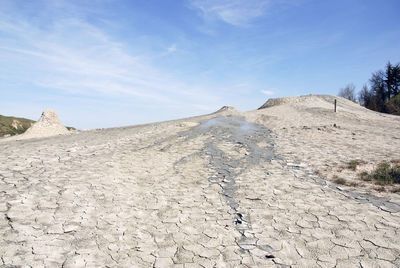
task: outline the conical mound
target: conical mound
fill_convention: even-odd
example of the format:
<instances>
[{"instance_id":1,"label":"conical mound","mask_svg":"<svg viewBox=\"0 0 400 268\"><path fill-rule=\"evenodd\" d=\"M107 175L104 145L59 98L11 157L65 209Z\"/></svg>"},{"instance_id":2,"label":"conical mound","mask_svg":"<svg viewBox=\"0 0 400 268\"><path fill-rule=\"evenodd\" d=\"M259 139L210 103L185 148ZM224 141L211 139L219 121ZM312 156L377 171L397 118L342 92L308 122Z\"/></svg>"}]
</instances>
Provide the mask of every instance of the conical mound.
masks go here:
<instances>
[{"instance_id":1,"label":"conical mound","mask_svg":"<svg viewBox=\"0 0 400 268\"><path fill-rule=\"evenodd\" d=\"M37 138L65 134L69 133L68 129L63 126L54 110L45 110L42 114L39 120L34 124L21 136L24 138Z\"/></svg>"},{"instance_id":2,"label":"conical mound","mask_svg":"<svg viewBox=\"0 0 400 268\"><path fill-rule=\"evenodd\" d=\"M235 108L231 106L224 106L222 107L218 110L215 112L213 113L215 114L219 113L226 114L232 114L240 112Z\"/></svg>"}]
</instances>

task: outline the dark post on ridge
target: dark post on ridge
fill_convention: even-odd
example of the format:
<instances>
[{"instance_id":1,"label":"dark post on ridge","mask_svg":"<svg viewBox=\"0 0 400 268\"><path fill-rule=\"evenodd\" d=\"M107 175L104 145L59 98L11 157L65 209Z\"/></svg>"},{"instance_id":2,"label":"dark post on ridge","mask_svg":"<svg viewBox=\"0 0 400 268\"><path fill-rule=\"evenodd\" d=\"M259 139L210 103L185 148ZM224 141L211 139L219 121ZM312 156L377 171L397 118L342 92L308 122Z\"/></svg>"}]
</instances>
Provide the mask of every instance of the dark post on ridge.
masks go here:
<instances>
[{"instance_id":1,"label":"dark post on ridge","mask_svg":"<svg viewBox=\"0 0 400 268\"><path fill-rule=\"evenodd\" d=\"M334 111L336 114L337 106L337 101L335 98L334 103Z\"/></svg>"}]
</instances>

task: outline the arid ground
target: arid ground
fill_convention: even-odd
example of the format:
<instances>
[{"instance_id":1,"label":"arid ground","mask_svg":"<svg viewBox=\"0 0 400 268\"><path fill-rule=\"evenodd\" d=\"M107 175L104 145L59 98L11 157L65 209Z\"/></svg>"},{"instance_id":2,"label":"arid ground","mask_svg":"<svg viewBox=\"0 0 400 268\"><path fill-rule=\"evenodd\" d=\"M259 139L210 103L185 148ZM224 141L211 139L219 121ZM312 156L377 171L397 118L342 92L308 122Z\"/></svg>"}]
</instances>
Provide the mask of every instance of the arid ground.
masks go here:
<instances>
[{"instance_id":1,"label":"arid ground","mask_svg":"<svg viewBox=\"0 0 400 268\"><path fill-rule=\"evenodd\" d=\"M334 96L306 96L294 98L272 99L262 109L243 113L228 107L209 115L148 125L74 132L68 135L25 139L2 139L0 143L0 267L280 267L400 267L400 195L393 190L396 186L379 187L372 182L361 181L357 175L362 169L371 170L379 161L400 159L400 118L370 111L351 102L338 97L338 112L333 111ZM363 160L355 170L346 169L346 164L352 160ZM339 177L347 179L344 186L333 182Z\"/></svg>"}]
</instances>

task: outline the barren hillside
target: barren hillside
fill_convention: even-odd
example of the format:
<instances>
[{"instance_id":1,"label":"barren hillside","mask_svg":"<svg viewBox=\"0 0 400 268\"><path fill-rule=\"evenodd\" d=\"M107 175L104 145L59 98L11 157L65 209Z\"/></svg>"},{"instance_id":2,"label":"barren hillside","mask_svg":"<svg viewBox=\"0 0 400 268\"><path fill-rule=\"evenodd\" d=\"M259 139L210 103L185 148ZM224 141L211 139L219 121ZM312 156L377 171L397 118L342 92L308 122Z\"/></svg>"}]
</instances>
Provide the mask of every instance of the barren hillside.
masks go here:
<instances>
[{"instance_id":1,"label":"barren hillside","mask_svg":"<svg viewBox=\"0 0 400 268\"><path fill-rule=\"evenodd\" d=\"M259 110L243 113L228 107L210 115L156 124L79 132L67 135L0 143L0 212L3 216L0 221L0 255L3 266L62 267L333 267L400 267L400 207L399 194L389 192L395 186L386 186L385 191L377 192L373 183L357 179L357 169L371 168L382 160L400 159L400 121L398 117L374 113L346 100L338 98L338 111L333 113L333 96L306 96L271 100ZM353 159L365 160L354 172L344 166ZM348 180L347 185L338 185L332 181L337 173Z\"/></svg>"},{"instance_id":2,"label":"barren hillside","mask_svg":"<svg viewBox=\"0 0 400 268\"><path fill-rule=\"evenodd\" d=\"M246 113L245 116L248 121L255 122L269 127L277 136L277 151L288 160L310 168L314 172L320 174L322 178L332 180L337 177L343 177L357 189L367 191L376 188L374 184L361 181L356 176L363 170L370 170L380 162L400 159L400 117L391 115L374 112L343 98L326 95L312 95L299 97L272 99L266 102L259 110ZM348 163L355 160L360 160L360 165L353 171L345 168ZM337 113L334 112L334 99L337 99ZM386 190L398 188L394 185Z\"/></svg>"}]
</instances>

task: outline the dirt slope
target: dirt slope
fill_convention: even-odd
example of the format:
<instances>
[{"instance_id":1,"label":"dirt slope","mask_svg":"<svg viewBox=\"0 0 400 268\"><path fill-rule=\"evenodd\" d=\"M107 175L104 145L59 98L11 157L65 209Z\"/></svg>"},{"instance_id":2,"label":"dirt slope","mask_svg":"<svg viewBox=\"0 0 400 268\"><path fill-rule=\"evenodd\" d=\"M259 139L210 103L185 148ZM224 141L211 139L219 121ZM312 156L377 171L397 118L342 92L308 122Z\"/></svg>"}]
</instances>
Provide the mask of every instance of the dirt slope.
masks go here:
<instances>
[{"instance_id":1,"label":"dirt slope","mask_svg":"<svg viewBox=\"0 0 400 268\"><path fill-rule=\"evenodd\" d=\"M282 98L268 100L259 110L248 112L244 114L248 121L261 124L271 129L277 137L277 149L281 155L295 163L307 165L315 172L320 172L323 178L331 180L339 177L343 177L356 186L365 186L367 191L377 187L361 181L356 177L363 170L369 170L380 161L400 159L400 117L391 115L374 112L344 98L326 95L309 95L300 97ZM352 160L364 160L364 164L360 166L353 172L343 168ZM334 99L337 99L337 113L334 112Z\"/></svg>"},{"instance_id":2,"label":"dirt slope","mask_svg":"<svg viewBox=\"0 0 400 268\"><path fill-rule=\"evenodd\" d=\"M72 135L58 135L40 139L0 142L0 266L45 267L260 267L400 267L400 202L397 194L377 192L367 187L338 186L324 176L350 159L362 157L371 162L388 157L399 157L399 118L367 111L353 103L339 99L338 113L333 113L332 96L309 96L292 99L278 100L267 108L243 113L230 108L209 115L147 125L79 132Z\"/></svg>"}]
</instances>

